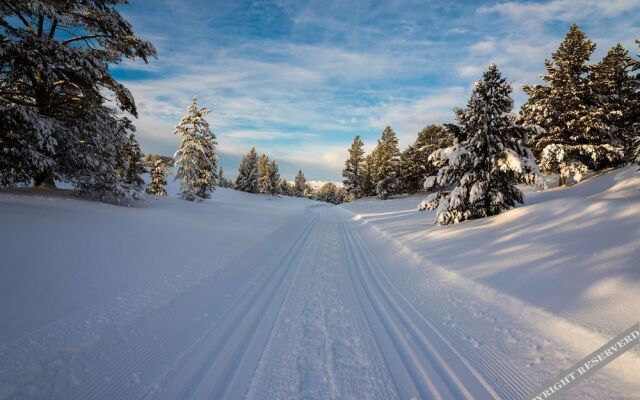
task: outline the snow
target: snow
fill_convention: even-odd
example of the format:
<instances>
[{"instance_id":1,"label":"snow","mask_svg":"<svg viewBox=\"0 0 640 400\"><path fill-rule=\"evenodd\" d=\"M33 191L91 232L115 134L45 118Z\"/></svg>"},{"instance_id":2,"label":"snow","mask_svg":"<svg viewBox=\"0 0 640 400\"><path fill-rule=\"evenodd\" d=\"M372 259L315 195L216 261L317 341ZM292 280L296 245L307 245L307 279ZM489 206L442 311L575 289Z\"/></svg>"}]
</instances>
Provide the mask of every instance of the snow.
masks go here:
<instances>
[{"instance_id":1,"label":"snow","mask_svg":"<svg viewBox=\"0 0 640 400\"><path fill-rule=\"evenodd\" d=\"M220 188L200 204L177 199L175 183L170 184L168 197L145 196L144 203L121 207L57 196L0 193L0 249L2 256L0 283L0 399L227 398L231 399L334 398L392 399L397 398L523 398L538 385L638 320L640 281L636 260L640 254L640 179L635 166L590 178L571 188L532 192L525 190L527 204L492 218L443 227L431 224L435 213L414 211L425 194L386 200L365 199L335 207L305 199L251 194ZM639 393L638 350L633 350L571 390L571 398L619 398Z\"/></svg>"},{"instance_id":2,"label":"snow","mask_svg":"<svg viewBox=\"0 0 640 400\"><path fill-rule=\"evenodd\" d=\"M366 199L341 206L355 214L353 218L372 228L371 248L379 248L386 241L395 244L404 256L415 261L399 267L394 272L398 286L413 294L415 302L423 302L436 309L459 330L463 326L473 333L468 339L473 342L484 342L486 347L499 350L516 366L538 382L585 356L612 337L637 322L640 312L640 272L637 261L640 257L640 179L635 165L591 178L573 187L536 192L524 187L526 205L494 217L448 227L433 226L434 212L416 212L416 206L425 195L405 196L382 202ZM593 378L573 390L571 398L613 398L631 393L640 394L640 353L637 349L603 371L610 373ZM606 386L608 378L621 384L620 394L612 394Z\"/></svg>"}]
</instances>

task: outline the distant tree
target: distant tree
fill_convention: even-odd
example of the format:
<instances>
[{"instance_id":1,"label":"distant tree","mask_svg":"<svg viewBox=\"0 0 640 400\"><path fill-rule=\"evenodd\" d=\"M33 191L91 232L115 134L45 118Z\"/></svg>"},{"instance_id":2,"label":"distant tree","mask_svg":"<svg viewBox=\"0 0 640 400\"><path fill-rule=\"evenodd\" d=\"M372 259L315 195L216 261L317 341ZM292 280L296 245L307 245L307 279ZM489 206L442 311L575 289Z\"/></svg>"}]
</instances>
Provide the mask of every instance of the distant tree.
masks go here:
<instances>
[{"instance_id":1,"label":"distant tree","mask_svg":"<svg viewBox=\"0 0 640 400\"><path fill-rule=\"evenodd\" d=\"M394 132L390 126L387 126L383 132L374 153L375 169L375 180L376 184L375 189L377 198L382 199L387 199L390 195L398 192L400 188L399 164L400 158L400 153L398 147L398 140Z\"/></svg>"},{"instance_id":2,"label":"distant tree","mask_svg":"<svg viewBox=\"0 0 640 400\"><path fill-rule=\"evenodd\" d=\"M540 167L547 173L559 173L559 185L564 185L569 176L578 182L589 169L597 169L618 163L623 155L622 148L612 145L610 139L601 134L608 129L603 122L602 110L595 104L589 85L589 76L590 68L588 61L595 48L595 44L583 33L577 25L573 24L557 51L552 54L551 60L545 60L547 72L542 78L546 84L542 85L525 86L524 90L530 97L521 109L524 122L544 127L533 136L532 147L540 161Z\"/></svg>"},{"instance_id":3,"label":"distant tree","mask_svg":"<svg viewBox=\"0 0 640 400\"><path fill-rule=\"evenodd\" d=\"M210 197L217 179L217 159L215 148L217 144L215 135L211 132L208 122L203 118L211 111L206 108L198 108L196 99L194 98L188 108L186 114L175 129L174 134L179 135L181 140L180 147L174 156L177 169L175 180L180 180L180 195L186 200L205 199Z\"/></svg>"},{"instance_id":4,"label":"distant tree","mask_svg":"<svg viewBox=\"0 0 640 400\"><path fill-rule=\"evenodd\" d=\"M342 172L344 188L349 195L356 199L362 197L363 193L362 170L362 166L364 159L364 145L359 136L355 136L352 144L349 150L349 157L345 163L345 167Z\"/></svg>"},{"instance_id":5,"label":"distant tree","mask_svg":"<svg viewBox=\"0 0 640 400\"><path fill-rule=\"evenodd\" d=\"M299 197L305 197L309 190L307 190L307 186L306 179L302 171L300 169L294 179L293 192L294 196Z\"/></svg>"},{"instance_id":6,"label":"distant tree","mask_svg":"<svg viewBox=\"0 0 640 400\"><path fill-rule=\"evenodd\" d=\"M269 194L274 195L280 194L280 178L278 166L276 160L272 160L267 164L266 178L266 182L265 193Z\"/></svg>"},{"instance_id":7,"label":"distant tree","mask_svg":"<svg viewBox=\"0 0 640 400\"><path fill-rule=\"evenodd\" d=\"M146 190L147 193L158 196L167 196L166 188L167 182L168 168L172 166L174 161L171 157L155 154L146 156L144 163L149 170L149 174L151 178L151 181Z\"/></svg>"},{"instance_id":8,"label":"distant tree","mask_svg":"<svg viewBox=\"0 0 640 400\"><path fill-rule=\"evenodd\" d=\"M285 179L281 179L280 184L280 192L282 195L289 196L293 196L294 194L292 185Z\"/></svg>"},{"instance_id":9,"label":"distant tree","mask_svg":"<svg viewBox=\"0 0 640 400\"><path fill-rule=\"evenodd\" d=\"M237 190L252 193L259 193L260 187L258 180L258 157L254 147L252 147L248 154L242 158L235 184Z\"/></svg>"},{"instance_id":10,"label":"distant tree","mask_svg":"<svg viewBox=\"0 0 640 400\"><path fill-rule=\"evenodd\" d=\"M261 154L258 159L258 180L260 187L260 193L269 193L269 185L270 187L269 178L269 166L270 160L268 156L264 154Z\"/></svg>"},{"instance_id":11,"label":"distant tree","mask_svg":"<svg viewBox=\"0 0 640 400\"><path fill-rule=\"evenodd\" d=\"M227 179L225 175L222 167L220 167L218 171L218 185L219 187L228 188L233 188L234 186L234 182L229 179Z\"/></svg>"},{"instance_id":12,"label":"distant tree","mask_svg":"<svg viewBox=\"0 0 640 400\"><path fill-rule=\"evenodd\" d=\"M510 96L512 90L495 65L491 65L476 84L466 108L455 110L460 129L465 133L466 140L461 143L457 142L449 148L436 151L432 156L449 160L447 165L439 170L437 175L427 180L431 184L454 187L450 192L440 192L429 195L420 207L426 209L436 209L436 223L441 224L457 223L466 220L492 216L523 202L522 192L515 186L521 182L540 184L537 167L532 153L526 144L527 137L533 128L516 123L516 116L512 114L513 102Z\"/></svg>"},{"instance_id":13,"label":"distant tree","mask_svg":"<svg viewBox=\"0 0 640 400\"><path fill-rule=\"evenodd\" d=\"M36 186L44 185L55 186L55 179L70 182L79 190L109 193L118 196L128 196L131 192L119 168L130 169L119 162L136 142L132 134L133 126L119 111L138 116L134 100L130 92L112 77L108 67L125 59L147 59L157 54L151 44L136 37L131 26L120 14L120 6L113 1L7 0L0 2L0 162L0 184L32 183ZM117 109L105 106L105 96L113 95ZM139 177L131 175L129 180L136 185Z\"/></svg>"},{"instance_id":14,"label":"distant tree","mask_svg":"<svg viewBox=\"0 0 640 400\"><path fill-rule=\"evenodd\" d=\"M340 204L344 202L347 192L342 188L337 187L334 183L329 182L322 185L318 191L316 195L317 200L326 202L334 204Z\"/></svg>"}]
</instances>

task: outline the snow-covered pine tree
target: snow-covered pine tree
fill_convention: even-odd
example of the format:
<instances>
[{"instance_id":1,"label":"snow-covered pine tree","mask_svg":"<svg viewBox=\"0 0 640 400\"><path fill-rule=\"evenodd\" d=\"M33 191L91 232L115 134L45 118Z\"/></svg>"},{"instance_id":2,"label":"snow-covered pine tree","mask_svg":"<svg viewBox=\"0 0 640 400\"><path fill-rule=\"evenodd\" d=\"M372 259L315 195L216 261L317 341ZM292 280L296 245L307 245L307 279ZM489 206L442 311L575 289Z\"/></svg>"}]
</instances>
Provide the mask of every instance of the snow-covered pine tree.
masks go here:
<instances>
[{"instance_id":1,"label":"snow-covered pine tree","mask_svg":"<svg viewBox=\"0 0 640 400\"><path fill-rule=\"evenodd\" d=\"M227 187L226 184L226 178L224 175L223 167L221 165L218 169L218 186L221 187Z\"/></svg>"},{"instance_id":2,"label":"snow-covered pine tree","mask_svg":"<svg viewBox=\"0 0 640 400\"><path fill-rule=\"evenodd\" d=\"M352 144L348 151L349 152L349 156L345 163L345 167L342 172L344 188L351 197L355 199L362 197L363 193L362 174L361 170L364 159L364 145L358 134L354 139Z\"/></svg>"},{"instance_id":3,"label":"snow-covered pine tree","mask_svg":"<svg viewBox=\"0 0 640 400\"><path fill-rule=\"evenodd\" d=\"M136 37L131 26L120 14L116 3L93 0L68 2L49 0L30 1L8 0L0 3L0 17L3 38L0 42L2 61L0 80L0 181L3 184L29 183L55 186L54 179L70 182L81 190L109 192L119 196L129 191L117 171L118 159L132 143L126 121L112 110L102 105L105 93L113 93L117 109L138 116L132 94L111 76L108 66L126 59L147 59L157 54L151 44Z\"/></svg>"},{"instance_id":4,"label":"snow-covered pine tree","mask_svg":"<svg viewBox=\"0 0 640 400\"><path fill-rule=\"evenodd\" d=\"M294 196L299 197L305 197L305 193L308 185L307 185L305 176L301 170L299 170L294 179L293 192Z\"/></svg>"},{"instance_id":5,"label":"snow-covered pine tree","mask_svg":"<svg viewBox=\"0 0 640 400\"><path fill-rule=\"evenodd\" d=\"M269 174L268 169L269 171L269 165L270 161L269 157L265 154L261 154L258 159L258 180L260 187L260 193L268 194L270 189Z\"/></svg>"},{"instance_id":6,"label":"snow-covered pine tree","mask_svg":"<svg viewBox=\"0 0 640 400\"><path fill-rule=\"evenodd\" d=\"M375 165L376 187L375 185L376 197L379 199L386 199L392 194L396 193L399 189L400 185L399 174L399 167L400 153L398 147L398 140L394 132L389 125L383 131L377 147L374 151L375 156Z\"/></svg>"},{"instance_id":7,"label":"snow-covered pine tree","mask_svg":"<svg viewBox=\"0 0 640 400\"><path fill-rule=\"evenodd\" d=\"M258 193L260 189L258 178L258 157L254 147L252 147L250 151L242 158L235 184L237 190L252 193Z\"/></svg>"},{"instance_id":8,"label":"snow-covered pine tree","mask_svg":"<svg viewBox=\"0 0 640 400\"><path fill-rule=\"evenodd\" d=\"M147 172L144 165L143 154L137 141L134 134L132 132L129 137L130 145L126 147L124 153L119 157L118 164L118 170L119 174L124 180L124 182L134 187L139 187L143 185L144 181L140 175Z\"/></svg>"},{"instance_id":9,"label":"snow-covered pine tree","mask_svg":"<svg viewBox=\"0 0 640 400\"><path fill-rule=\"evenodd\" d=\"M291 184L285 179L281 179L280 184L280 192L282 195L289 196L293 196L293 189Z\"/></svg>"},{"instance_id":10,"label":"snow-covered pine tree","mask_svg":"<svg viewBox=\"0 0 640 400\"><path fill-rule=\"evenodd\" d=\"M364 157L361 169L361 197L370 196L375 195L375 186L373 182L375 178L374 169L374 155L373 153Z\"/></svg>"},{"instance_id":11,"label":"snow-covered pine tree","mask_svg":"<svg viewBox=\"0 0 640 400\"><path fill-rule=\"evenodd\" d=\"M638 62L629 56L628 51L618 42L605 56L602 60L593 66L588 81L592 99L598 107L602 117L603 126L600 136L606 139L614 149L624 153L624 157L619 157L630 162L633 158L633 144L636 138L640 133L640 79L633 74L639 67Z\"/></svg>"},{"instance_id":12,"label":"snow-covered pine tree","mask_svg":"<svg viewBox=\"0 0 640 400\"><path fill-rule=\"evenodd\" d=\"M268 193L275 196L275 195L280 194L280 173L278 169L278 164L275 160L271 160L267 166L267 182L266 193Z\"/></svg>"},{"instance_id":13,"label":"snow-covered pine tree","mask_svg":"<svg viewBox=\"0 0 640 400\"><path fill-rule=\"evenodd\" d=\"M217 178L217 157L215 152L216 138L204 117L211 111L206 108L198 108L196 99L194 98L188 108L186 114L175 129L174 134L179 135L181 142L180 147L175 154L175 164L177 168L175 180L180 180L180 196L186 200L192 201L197 198L204 199L209 198L214 189Z\"/></svg>"},{"instance_id":14,"label":"snow-covered pine tree","mask_svg":"<svg viewBox=\"0 0 640 400\"><path fill-rule=\"evenodd\" d=\"M512 90L495 65L491 65L483 75L483 79L476 84L466 108L455 110L460 129L466 136L466 140L462 142L456 141L453 146L433 152L432 157L446 160L446 165L439 170L437 176L428 179L431 185L449 186L453 189L449 192L440 192L429 195L420 206L429 209L437 208L435 223L440 224L457 223L466 220L491 216L513 207L523 200L522 193L515 185L521 182L540 185L538 170L532 153L525 143L533 128L516 123L516 117L512 113L513 103L510 95Z\"/></svg>"},{"instance_id":15,"label":"snow-covered pine tree","mask_svg":"<svg viewBox=\"0 0 640 400\"><path fill-rule=\"evenodd\" d=\"M145 165L149 170L151 181L146 190L146 193L157 196L166 196L167 194L166 190L168 170L173 164L174 160L170 157L156 154L146 156L145 161Z\"/></svg>"},{"instance_id":16,"label":"snow-covered pine tree","mask_svg":"<svg viewBox=\"0 0 640 400\"><path fill-rule=\"evenodd\" d=\"M623 155L621 149L611 144L609 138L601 134L605 128L602 112L595 103L589 85L589 76L590 68L588 61L595 48L595 44L583 33L577 25L573 24L560 46L545 63L547 73L541 76L546 84L523 87L529 98L522 108L521 115L524 121L542 127L532 138L531 145L538 158L541 169L547 173L559 173L559 185L564 185L569 176L578 182L589 169L598 169L617 163Z\"/></svg>"},{"instance_id":17,"label":"snow-covered pine tree","mask_svg":"<svg viewBox=\"0 0 640 400\"><path fill-rule=\"evenodd\" d=\"M413 193L422 188L426 177L436 172L433 166L428 160L429 155L434 151L440 148L449 147L452 143L452 138L447 134L445 129L439 125L429 125L419 132L415 142L402 152L400 159L401 192L406 193Z\"/></svg>"}]
</instances>

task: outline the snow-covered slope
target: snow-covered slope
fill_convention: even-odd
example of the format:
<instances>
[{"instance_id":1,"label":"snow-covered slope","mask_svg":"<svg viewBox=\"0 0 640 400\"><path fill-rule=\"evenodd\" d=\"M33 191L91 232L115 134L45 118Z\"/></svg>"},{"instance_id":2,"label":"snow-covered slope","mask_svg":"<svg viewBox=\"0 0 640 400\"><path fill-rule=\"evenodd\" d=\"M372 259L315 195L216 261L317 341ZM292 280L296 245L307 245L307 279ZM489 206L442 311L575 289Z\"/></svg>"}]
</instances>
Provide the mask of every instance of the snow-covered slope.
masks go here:
<instances>
[{"instance_id":1,"label":"snow-covered slope","mask_svg":"<svg viewBox=\"0 0 640 400\"><path fill-rule=\"evenodd\" d=\"M304 199L254 195L218 188L212 200L194 204L177 198L149 198L139 207L122 207L61 197L0 193L0 399L149 399L418 398L522 398L547 378L586 355L612 336L638 320L640 279L638 275L640 180L632 168L599 176L571 188L528 194L527 205L493 218L446 227L433 227L430 213L415 212L418 196L381 201L367 199L337 207ZM596 399L632 397L639 392L639 353L629 353L571 391L571 397Z\"/></svg>"},{"instance_id":2,"label":"snow-covered slope","mask_svg":"<svg viewBox=\"0 0 640 400\"><path fill-rule=\"evenodd\" d=\"M352 213L352 217L375 232L369 239L374 248L386 248L382 242L392 242L410 263L398 263L393 273L398 285L413 293L414 301L424 303L443 311L444 324L452 323L461 338L475 345L483 343L489 348L500 349L525 371L529 368L532 376L551 376L562 367L567 367L640 319L640 183L637 167L633 166L596 176L573 187L552 189L542 192L526 191L526 205L492 218L443 227L433 225L434 212L416 212L416 206L424 195L404 196L383 202L373 199L365 199L340 206ZM617 361L607 369L629 382L640 381L640 351ZM633 385L628 389L640 396L640 387ZM473 334L465 336L460 325L465 325Z\"/></svg>"}]
</instances>

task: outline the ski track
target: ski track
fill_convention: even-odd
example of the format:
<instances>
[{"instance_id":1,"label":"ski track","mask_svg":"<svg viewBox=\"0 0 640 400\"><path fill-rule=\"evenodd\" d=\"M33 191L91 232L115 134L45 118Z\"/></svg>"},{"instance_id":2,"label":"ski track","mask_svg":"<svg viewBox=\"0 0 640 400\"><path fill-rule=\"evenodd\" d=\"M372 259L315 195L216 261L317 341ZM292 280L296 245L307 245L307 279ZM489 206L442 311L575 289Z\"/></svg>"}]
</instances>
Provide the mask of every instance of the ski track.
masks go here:
<instances>
[{"instance_id":1,"label":"ski track","mask_svg":"<svg viewBox=\"0 0 640 400\"><path fill-rule=\"evenodd\" d=\"M473 332L462 326L448 326L437 313L415 308L392 282L356 229L358 225L334 208L310 205L304 214L289 221L268 238L250 248L226 264L218 274L135 320L107 326L94 341L77 350L46 356L35 369L13 379L12 387L0 389L0 399L248 399L471 399L518 398L525 395L532 383L502 359L503 355L484 346L474 350L466 343L453 345L451 340L463 336L473 338Z\"/></svg>"}]
</instances>

